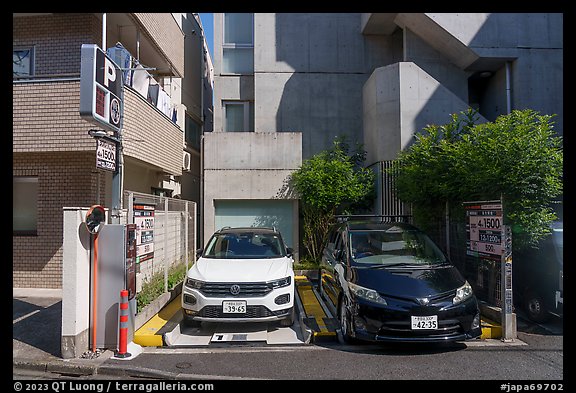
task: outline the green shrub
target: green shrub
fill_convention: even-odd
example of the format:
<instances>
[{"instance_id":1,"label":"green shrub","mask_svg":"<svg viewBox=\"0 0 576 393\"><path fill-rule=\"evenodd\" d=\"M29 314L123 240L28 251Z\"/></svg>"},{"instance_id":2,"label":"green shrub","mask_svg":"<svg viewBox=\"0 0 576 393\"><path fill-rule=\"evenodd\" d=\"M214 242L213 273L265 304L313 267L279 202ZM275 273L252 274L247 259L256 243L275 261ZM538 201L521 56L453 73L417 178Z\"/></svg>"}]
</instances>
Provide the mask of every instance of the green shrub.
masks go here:
<instances>
[{"instance_id":1,"label":"green shrub","mask_svg":"<svg viewBox=\"0 0 576 393\"><path fill-rule=\"evenodd\" d=\"M137 304L137 313L141 312L144 308L164 293L164 271L157 273L147 282L142 285L142 290L136 294ZM180 283L184 280L187 272L185 263L178 263L170 268L168 272L168 290L172 290Z\"/></svg>"}]
</instances>

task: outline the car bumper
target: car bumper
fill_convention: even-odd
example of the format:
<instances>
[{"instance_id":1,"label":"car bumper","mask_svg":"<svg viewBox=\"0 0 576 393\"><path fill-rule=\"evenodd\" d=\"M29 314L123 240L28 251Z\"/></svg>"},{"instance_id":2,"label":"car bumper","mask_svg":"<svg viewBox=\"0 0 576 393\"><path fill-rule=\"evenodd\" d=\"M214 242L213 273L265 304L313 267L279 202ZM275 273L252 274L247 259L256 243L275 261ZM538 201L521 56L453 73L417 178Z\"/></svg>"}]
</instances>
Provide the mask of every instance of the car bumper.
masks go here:
<instances>
[{"instance_id":1,"label":"car bumper","mask_svg":"<svg viewBox=\"0 0 576 393\"><path fill-rule=\"evenodd\" d=\"M476 299L470 299L458 305L428 306L407 306L395 305L396 307L377 306L372 303L364 302L358 302L351 308L351 331L353 336L366 341L383 342L448 342L472 340L481 336L480 315L477 304ZM411 316L428 316L436 315L438 319L438 329L422 329L414 330L411 326Z\"/></svg>"},{"instance_id":2,"label":"car bumper","mask_svg":"<svg viewBox=\"0 0 576 393\"><path fill-rule=\"evenodd\" d=\"M290 316L294 303L294 287L289 287L276 289L264 296L260 297L208 297L203 295L200 291L183 286L183 288L181 304L186 317L198 321L221 322L267 322L281 320ZM246 312L230 314L223 312L223 301L246 301Z\"/></svg>"}]
</instances>

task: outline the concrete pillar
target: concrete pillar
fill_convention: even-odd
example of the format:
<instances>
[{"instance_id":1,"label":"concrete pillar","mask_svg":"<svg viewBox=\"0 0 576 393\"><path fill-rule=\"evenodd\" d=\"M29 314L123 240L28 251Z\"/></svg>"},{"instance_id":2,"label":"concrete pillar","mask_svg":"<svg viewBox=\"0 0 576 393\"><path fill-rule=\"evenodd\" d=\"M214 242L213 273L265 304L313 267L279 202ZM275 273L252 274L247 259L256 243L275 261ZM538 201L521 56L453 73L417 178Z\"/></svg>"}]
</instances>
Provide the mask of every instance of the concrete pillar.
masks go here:
<instances>
[{"instance_id":1,"label":"concrete pillar","mask_svg":"<svg viewBox=\"0 0 576 393\"><path fill-rule=\"evenodd\" d=\"M90 273L90 234L85 226L84 221L88 208L72 207L63 207L63 261L62 300L62 321L61 354L64 359L80 357L89 347Z\"/></svg>"}]
</instances>

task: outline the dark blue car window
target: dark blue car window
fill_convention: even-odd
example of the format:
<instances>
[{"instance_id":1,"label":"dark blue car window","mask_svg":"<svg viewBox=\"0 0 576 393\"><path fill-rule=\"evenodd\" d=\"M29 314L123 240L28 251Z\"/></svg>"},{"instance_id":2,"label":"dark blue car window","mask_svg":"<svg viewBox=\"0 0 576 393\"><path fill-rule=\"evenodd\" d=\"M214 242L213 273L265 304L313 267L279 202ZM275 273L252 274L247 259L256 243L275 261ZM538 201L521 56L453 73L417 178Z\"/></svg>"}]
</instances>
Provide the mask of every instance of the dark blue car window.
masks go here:
<instances>
[{"instance_id":1,"label":"dark blue car window","mask_svg":"<svg viewBox=\"0 0 576 393\"><path fill-rule=\"evenodd\" d=\"M398 264L421 265L425 265L445 263L446 259L443 253L429 237L424 232L417 230L404 230L397 227L393 227L385 230L350 231L349 239L350 251L354 265L394 265Z\"/></svg>"}]
</instances>

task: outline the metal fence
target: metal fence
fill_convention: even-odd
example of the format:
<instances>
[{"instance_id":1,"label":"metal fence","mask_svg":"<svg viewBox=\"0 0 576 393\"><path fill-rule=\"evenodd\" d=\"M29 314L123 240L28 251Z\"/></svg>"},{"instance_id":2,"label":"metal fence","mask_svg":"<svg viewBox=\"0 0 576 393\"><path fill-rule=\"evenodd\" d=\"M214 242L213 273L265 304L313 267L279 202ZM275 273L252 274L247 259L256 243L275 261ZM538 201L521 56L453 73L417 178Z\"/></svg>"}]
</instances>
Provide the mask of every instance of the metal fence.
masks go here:
<instances>
[{"instance_id":1,"label":"metal fence","mask_svg":"<svg viewBox=\"0 0 576 393\"><path fill-rule=\"evenodd\" d=\"M164 274L164 291L168 292L168 274L171 268L184 264L186 271L195 261L196 239L197 228L196 224L197 204L192 201L172 198L130 191L124 191L123 206L127 211L127 224L136 224L137 246L136 269L136 291L141 292L142 284L150 281L153 277L160 274Z\"/></svg>"}]
</instances>

